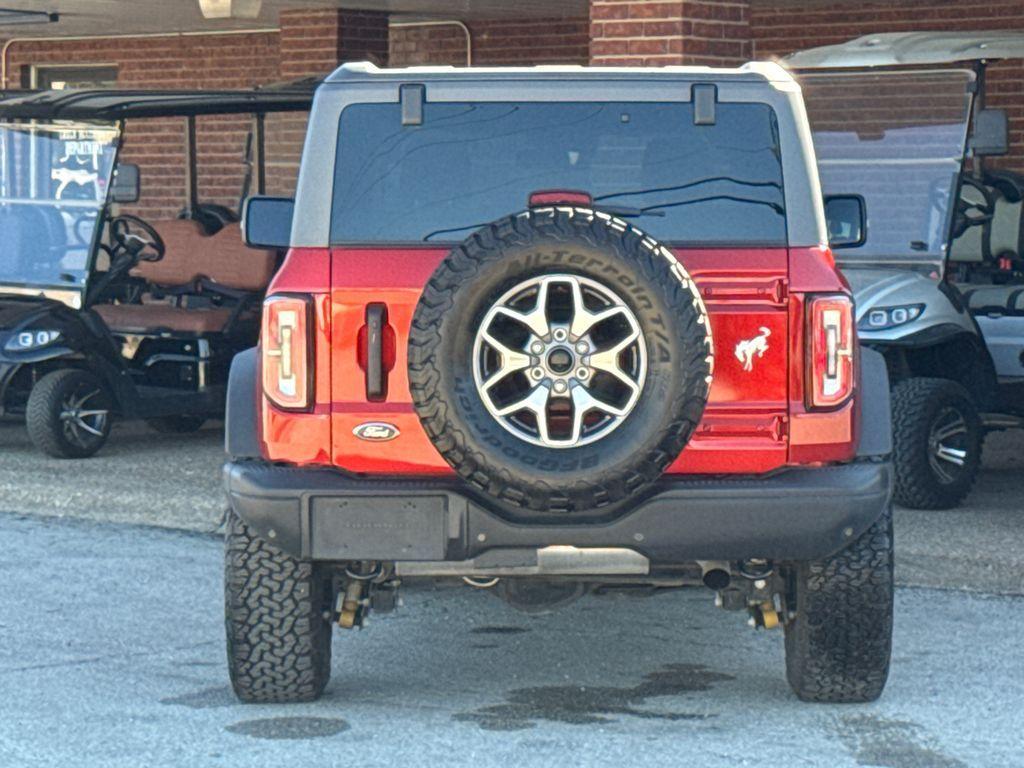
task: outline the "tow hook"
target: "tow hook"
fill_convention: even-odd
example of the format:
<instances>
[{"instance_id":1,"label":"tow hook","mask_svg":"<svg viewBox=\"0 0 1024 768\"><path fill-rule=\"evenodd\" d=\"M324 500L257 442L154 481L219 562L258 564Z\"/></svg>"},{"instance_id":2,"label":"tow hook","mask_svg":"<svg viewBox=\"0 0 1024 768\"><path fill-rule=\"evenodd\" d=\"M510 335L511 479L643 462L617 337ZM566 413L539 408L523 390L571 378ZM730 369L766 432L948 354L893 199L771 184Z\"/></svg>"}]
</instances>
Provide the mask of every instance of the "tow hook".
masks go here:
<instances>
[{"instance_id":1,"label":"tow hook","mask_svg":"<svg viewBox=\"0 0 1024 768\"><path fill-rule=\"evenodd\" d=\"M344 591L338 594L338 623L340 627L347 629L364 626L368 601L363 598L367 581L353 579L348 581Z\"/></svg>"},{"instance_id":2,"label":"tow hook","mask_svg":"<svg viewBox=\"0 0 1024 768\"><path fill-rule=\"evenodd\" d=\"M751 605L749 609L751 616L748 622L753 628L774 629L780 625L779 613L773 601L769 600L763 602Z\"/></svg>"},{"instance_id":3,"label":"tow hook","mask_svg":"<svg viewBox=\"0 0 1024 768\"><path fill-rule=\"evenodd\" d=\"M343 589L338 589L335 611L338 625L344 629L363 628L367 623L370 612L389 613L402 606L403 602L399 594L400 580L388 576L382 569L378 569L374 574L363 575L346 570L347 579Z\"/></svg>"},{"instance_id":4,"label":"tow hook","mask_svg":"<svg viewBox=\"0 0 1024 768\"><path fill-rule=\"evenodd\" d=\"M774 567L770 560L759 558L749 558L738 563L739 573L743 576L747 597L747 608L750 614L748 625L754 628L773 629L780 626L779 606L781 601L778 595L774 593Z\"/></svg>"}]
</instances>

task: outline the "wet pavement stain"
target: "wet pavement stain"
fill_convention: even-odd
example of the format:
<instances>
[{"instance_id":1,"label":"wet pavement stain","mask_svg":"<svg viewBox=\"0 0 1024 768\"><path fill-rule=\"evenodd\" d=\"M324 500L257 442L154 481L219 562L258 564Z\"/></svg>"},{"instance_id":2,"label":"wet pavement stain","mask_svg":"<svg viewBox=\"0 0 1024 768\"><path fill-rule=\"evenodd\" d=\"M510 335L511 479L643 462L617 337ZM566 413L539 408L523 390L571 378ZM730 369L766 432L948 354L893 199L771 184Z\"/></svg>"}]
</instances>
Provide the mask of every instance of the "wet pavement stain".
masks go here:
<instances>
[{"instance_id":1,"label":"wet pavement stain","mask_svg":"<svg viewBox=\"0 0 1024 768\"><path fill-rule=\"evenodd\" d=\"M229 725L224 729L232 733L268 740L301 740L333 736L348 730L350 726L346 721L340 718L306 717L277 717L242 721Z\"/></svg>"},{"instance_id":2,"label":"wet pavement stain","mask_svg":"<svg viewBox=\"0 0 1024 768\"><path fill-rule=\"evenodd\" d=\"M841 717L834 730L859 765L877 768L966 768L966 764L941 752L922 726L914 722L895 720L868 714Z\"/></svg>"},{"instance_id":3,"label":"wet pavement stain","mask_svg":"<svg viewBox=\"0 0 1024 768\"><path fill-rule=\"evenodd\" d=\"M229 686L219 686L199 690L177 696L160 699L160 703L167 705L178 705L198 710L228 707L238 704L238 702Z\"/></svg>"},{"instance_id":4,"label":"wet pavement stain","mask_svg":"<svg viewBox=\"0 0 1024 768\"><path fill-rule=\"evenodd\" d=\"M700 665L672 664L645 676L644 681L633 687L619 688L607 686L590 687L574 685L533 687L514 690L509 693L507 702L453 715L455 721L476 723L484 730L507 731L522 730L533 727L541 720L574 725L609 723L616 715L677 721L690 720L705 720L717 715L701 712L655 712L637 708L651 698L677 696L685 693L707 691L719 682L733 680L732 676L709 670Z\"/></svg>"},{"instance_id":5,"label":"wet pavement stain","mask_svg":"<svg viewBox=\"0 0 1024 768\"><path fill-rule=\"evenodd\" d=\"M471 648L478 649L496 649L501 647L498 644L494 643L475 643L470 645Z\"/></svg>"},{"instance_id":6,"label":"wet pavement stain","mask_svg":"<svg viewBox=\"0 0 1024 768\"><path fill-rule=\"evenodd\" d=\"M525 633L531 631L525 628L513 626L484 626L471 629L471 634L486 635L511 635Z\"/></svg>"}]
</instances>

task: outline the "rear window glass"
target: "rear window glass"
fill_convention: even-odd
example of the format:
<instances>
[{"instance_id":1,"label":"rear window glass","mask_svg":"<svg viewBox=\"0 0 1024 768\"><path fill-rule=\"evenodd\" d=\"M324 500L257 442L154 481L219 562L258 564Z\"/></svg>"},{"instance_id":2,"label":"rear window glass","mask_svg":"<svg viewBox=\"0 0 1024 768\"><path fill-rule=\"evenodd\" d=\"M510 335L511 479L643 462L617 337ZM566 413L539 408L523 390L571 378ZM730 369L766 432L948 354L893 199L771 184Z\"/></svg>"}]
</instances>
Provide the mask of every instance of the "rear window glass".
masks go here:
<instances>
[{"instance_id":1,"label":"rear window glass","mask_svg":"<svg viewBox=\"0 0 1024 768\"><path fill-rule=\"evenodd\" d=\"M585 191L594 197L595 206L624 217L664 242L703 244L785 244L786 238L782 172L774 112L764 104L718 104L715 125L694 125L691 103L427 103L421 126L401 126L400 104L358 104L344 109L340 124L331 229L332 243L460 241L480 226L525 208L531 192L552 189Z\"/></svg>"}]
</instances>

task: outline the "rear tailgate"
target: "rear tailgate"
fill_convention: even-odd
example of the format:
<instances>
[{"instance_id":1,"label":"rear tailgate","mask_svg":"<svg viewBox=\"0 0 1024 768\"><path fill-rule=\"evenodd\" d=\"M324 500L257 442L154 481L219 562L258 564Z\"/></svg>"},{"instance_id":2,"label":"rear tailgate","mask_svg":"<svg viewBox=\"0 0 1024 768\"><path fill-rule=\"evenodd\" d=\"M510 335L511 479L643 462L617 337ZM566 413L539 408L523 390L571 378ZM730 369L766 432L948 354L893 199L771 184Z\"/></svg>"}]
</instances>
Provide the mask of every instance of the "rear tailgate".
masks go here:
<instances>
[{"instance_id":1,"label":"rear tailgate","mask_svg":"<svg viewBox=\"0 0 1024 768\"><path fill-rule=\"evenodd\" d=\"M422 289L448 248L335 248L331 254L331 319L332 336L331 379L332 463L354 472L446 474L452 472L425 435L413 407L408 385L406 347L410 325ZM760 473L785 464L787 456L787 418L789 358L788 259L786 248L766 249L708 249L676 252L699 285L710 315L715 346L715 373L708 408L690 444L668 471L675 473ZM381 341L387 394L371 400L367 391L368 310L374 306L384 308L387 328ZM375 424L388 425L380 430L364 426Z\"/></svg>"}]
</instances>

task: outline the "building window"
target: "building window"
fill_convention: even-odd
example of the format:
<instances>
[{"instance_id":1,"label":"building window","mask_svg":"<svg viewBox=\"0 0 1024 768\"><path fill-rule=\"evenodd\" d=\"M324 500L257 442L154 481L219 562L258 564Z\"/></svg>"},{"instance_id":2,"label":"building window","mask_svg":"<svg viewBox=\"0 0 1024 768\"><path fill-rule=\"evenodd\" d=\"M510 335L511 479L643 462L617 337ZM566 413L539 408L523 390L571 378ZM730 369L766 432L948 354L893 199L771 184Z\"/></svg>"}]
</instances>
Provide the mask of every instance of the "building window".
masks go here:
<instances>
[{"instance_id":1,"label":"building window","mask_svg":"<svg viewBox=\"0 0 1024 768\"><path fill-rule=\"evenodd\" d=\"M117 67L108 65L68 66L37 66L32 67L32 80L31 87L42 89L98 89L115 87L117 79Z\"/></svg>"}]
</instances>

